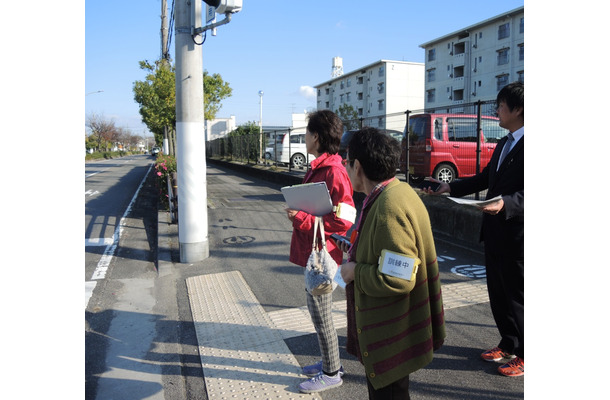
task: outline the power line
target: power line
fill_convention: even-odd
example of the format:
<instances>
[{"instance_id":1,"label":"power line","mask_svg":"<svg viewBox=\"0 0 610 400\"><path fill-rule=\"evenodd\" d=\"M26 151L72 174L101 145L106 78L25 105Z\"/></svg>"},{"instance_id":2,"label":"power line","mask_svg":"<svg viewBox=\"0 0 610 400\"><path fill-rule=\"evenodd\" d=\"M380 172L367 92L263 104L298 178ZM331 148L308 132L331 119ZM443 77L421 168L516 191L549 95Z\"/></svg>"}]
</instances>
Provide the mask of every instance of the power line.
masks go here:
<instances>
[{"instance_id":1,"label":"power line","mask_svg":"<svg viewBox=\"0 0 610 400\"><path fill-rule=\"evenodd\" d=\"M169 53L169 51L170 51L173 31L174 17L174 6L175 0L172 0L172 4L171 9L169 24L168 41L167 48Z\"/></svg>"}]
</instances>

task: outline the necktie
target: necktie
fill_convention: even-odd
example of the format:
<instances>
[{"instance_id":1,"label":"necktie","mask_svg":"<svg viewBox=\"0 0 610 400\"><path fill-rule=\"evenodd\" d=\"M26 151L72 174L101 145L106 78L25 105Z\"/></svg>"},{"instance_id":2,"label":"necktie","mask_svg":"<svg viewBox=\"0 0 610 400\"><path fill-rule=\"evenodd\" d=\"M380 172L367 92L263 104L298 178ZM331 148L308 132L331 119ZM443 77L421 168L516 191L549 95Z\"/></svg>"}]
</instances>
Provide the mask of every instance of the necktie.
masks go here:
<instances>
[{"instance_id":1,"label":"necktie","mask_svg":"<svg viewBox=\"0 0 610 400\"><path fill-rule=\"evenodd\" d=\"M511 147L514 140L512 133L508 133L508 138L502 150L498 164L498 169L500 166L509 152Z\"/></svg>"}]
</instances>

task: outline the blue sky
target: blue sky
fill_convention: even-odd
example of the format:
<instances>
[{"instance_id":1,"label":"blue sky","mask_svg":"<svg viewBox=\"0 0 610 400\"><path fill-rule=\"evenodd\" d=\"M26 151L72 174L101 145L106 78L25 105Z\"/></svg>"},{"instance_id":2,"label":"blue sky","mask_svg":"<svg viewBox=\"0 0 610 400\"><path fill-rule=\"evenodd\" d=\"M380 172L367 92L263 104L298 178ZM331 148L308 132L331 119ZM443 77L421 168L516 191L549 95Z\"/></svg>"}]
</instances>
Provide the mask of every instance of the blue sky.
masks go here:
<instances>
[{"instance_id":1,"label":"blue sky","mask_svg":"<svg viewBox=\"0 0 610 400\"><path fill-rule=\"evenodd\" d=\"M349 72L382 59L424 62L424 50L418 45L523 5L523 0L493 1L487 0L445 1L388 1L385 8L373 2L357 0L308 1L264 0L243 0L243 10L234 15L231 23L217 28L217 36L208 35L203 46L203 67L210 73L218 73L233 87L233 96L224 101L217 117L235 116L238 124L259 120L259 90L263 90L263 125L290 125L291 113L315 107L315 97L307 95L307 89L330 79L332 60L335 56L343 57L344 72ZM95 113L115 120L116 124L130 129L136 134L149 134L142 124L132 90L134 81L144 79L145 71L139 69L138 60L154 61L160 57L161 0L87 0L85 4L85 114ZM171 44L171 55L174 60L174 35ZM172 0L167 0L170 14Z\"/></svg>"}]
</instances>

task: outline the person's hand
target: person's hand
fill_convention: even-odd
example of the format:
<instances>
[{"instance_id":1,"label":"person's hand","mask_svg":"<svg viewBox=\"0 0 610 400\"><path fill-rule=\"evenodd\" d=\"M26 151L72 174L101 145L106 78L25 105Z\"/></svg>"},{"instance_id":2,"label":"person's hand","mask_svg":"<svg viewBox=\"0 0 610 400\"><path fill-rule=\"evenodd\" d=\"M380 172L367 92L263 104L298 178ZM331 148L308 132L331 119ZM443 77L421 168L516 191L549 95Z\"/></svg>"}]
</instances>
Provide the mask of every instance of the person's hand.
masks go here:
<instances>
[{"instance_id":1,"label":"person's hand","mask_svg":"<svg viewBox=\"0 0 610 400\"><path fill-rule=\"evenodd\" d=\"M292 222L293 222L295 217L298 212L298 210L291 209L289 208L285 208L285 210L287 214L288 219Z\"/></svg>"},{"instance_id":2,"label":"person's hand","mask_svg":"<svg viewBox=\"0 0 610 400\"><path fill-rule=\"evenodd\" d=\"M341 275L345 283L348 284L354 280L355 274L355 269L356 263L354 262L349 262L340 266L340 269Z\"/></svg>"},{"instance_id":3,"label":"person's hand","mask_svg":"<svg viewBox=\"0 0 610 400\"><path fill-rule=\"evenodd\" d=\"M428 194L438 195L444 193L449 193L450 191L450 187L448 183L444 182L442 182L433 178L427 178L424 182L422 189L422 191ZM440 183L440 185L436 191L431 190L431 188L424 185L426 181L428 181Z\"/></svg>"},{"instance_id":4,"label":"person's hand","mask_svg":"<svg viewBox=\"0 0 610 400\"><path fill-rule=\"evenodd\" d=\"M334 242L339 249L344 252L347 253L351 247L351 243L347 242L343 240L335 240L333 239Z\"/></svg>"},{"instance_id":5,"label":"person's hand","mask_svg":"<svg viewBox=\"0 0 610 400\"><path fill-rule=\"evenodd\" d=\"M504 203L503 199L499 199L498 201L482 206L479 207L483 212L491 215L495 215L502 211L504 207Z\"/></svg>"}]
</instances>

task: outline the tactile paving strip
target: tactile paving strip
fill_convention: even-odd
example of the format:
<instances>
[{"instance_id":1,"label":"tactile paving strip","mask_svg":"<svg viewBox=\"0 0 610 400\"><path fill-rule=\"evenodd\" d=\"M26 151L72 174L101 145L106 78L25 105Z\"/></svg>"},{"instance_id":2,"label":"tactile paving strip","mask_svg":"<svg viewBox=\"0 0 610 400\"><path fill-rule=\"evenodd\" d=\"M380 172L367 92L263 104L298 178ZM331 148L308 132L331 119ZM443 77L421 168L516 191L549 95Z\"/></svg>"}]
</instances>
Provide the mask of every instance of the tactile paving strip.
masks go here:
<instances>
[{"instance_id":1,"label":"tactile paving strip","mask_svg":"<svg viewBox=\"0 0 610 400\"><path fill-rule=\"evenodd\" d=\"M186 279L192 313L198 340L200 354L209 398L214 400L221 399L319 399L319 396L298 393L298 383L306 379L301 373L301 368L276 329L272 328L272 322L238 271L231 272L198 276Z\"/></svg>"},{"instance_id":2,"label":"tactile paving strip","mask_svg":"<svg viewBox=\"0 0 610 400\"><path fill-rule=\"evenodd\" d=\"M277 331L281 335L282 339L286 339L299 336L315 333L315 329L312 322L307 306L270 312L269 311L268 315ZM346 307L346 300L333 302L332 312L335 329L340 329L347 326Z\"/></svg>"},{"instance_id":3,"label":"tactile paving strip","mask_svg":"<svg viewBox=\"0 0 610 400\"><path fill-rule=\"evenodd\" d=\"M307 378L301 375L301 368L284 342L288 338L314 333L315 331L306 306L266 313L239 272L230 272L198 276L187 279L187 287L209 399L319 399L318 395L307 395L298 392L297 384ZM485 279L442 285L444 309L448 309L477 304L489 301ZM336 330L346 326L346 301L333 302L333 319Z\"/></svg>"},{"instance_id":4,"label":"tactile paving strip","mask_svg":"<svg viewBox=\"0 0 610 400\"><path fill-rule=\"evenodd\" d=\"M449 309L472 305L487 302L489 302L489 298L486 283L486 279L478 279L474 280L468 281L441 286L444 309Z\"/></svg>"}]
</instances>

